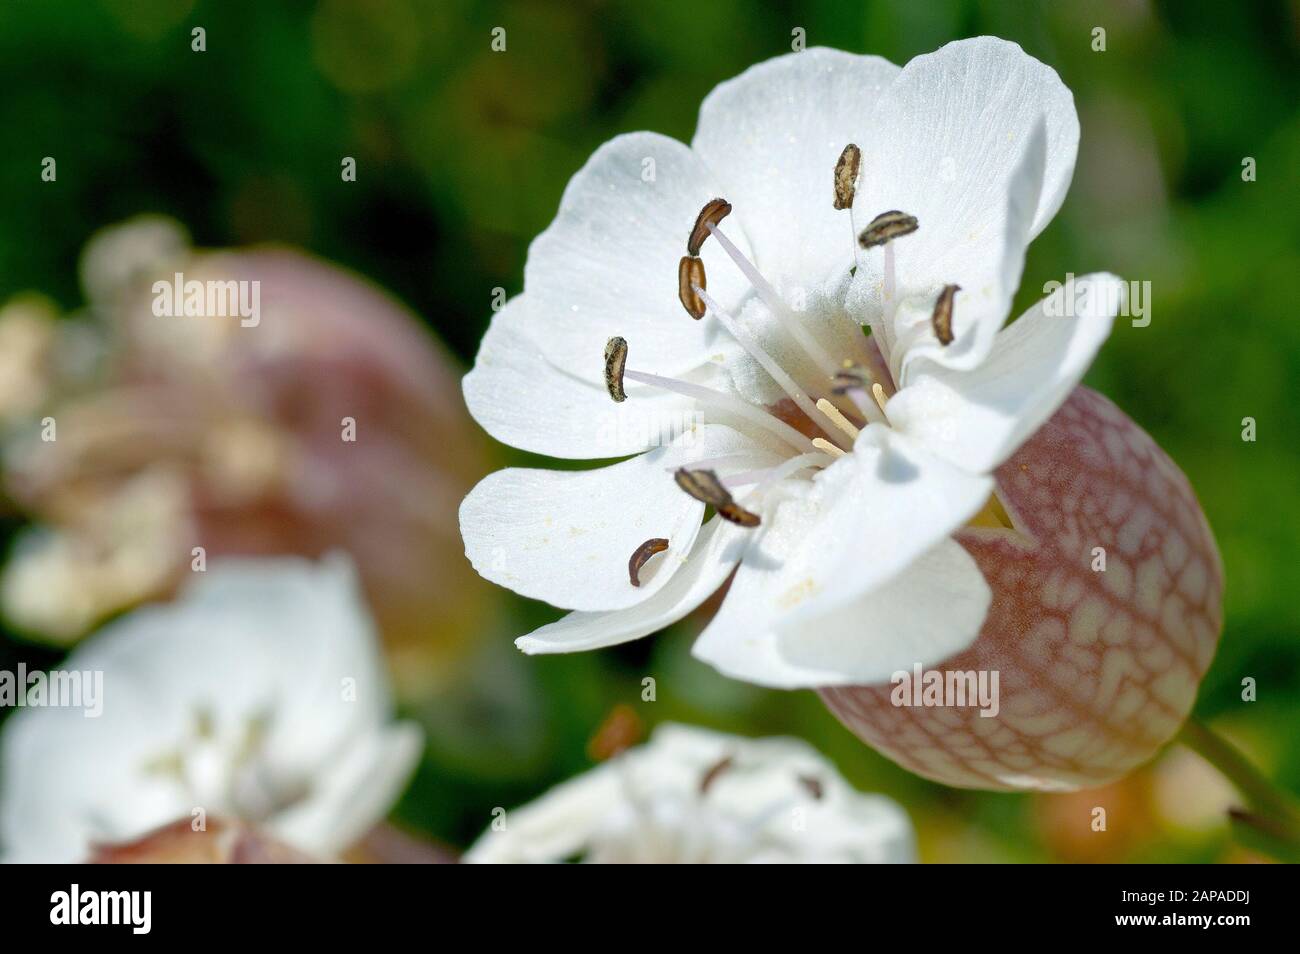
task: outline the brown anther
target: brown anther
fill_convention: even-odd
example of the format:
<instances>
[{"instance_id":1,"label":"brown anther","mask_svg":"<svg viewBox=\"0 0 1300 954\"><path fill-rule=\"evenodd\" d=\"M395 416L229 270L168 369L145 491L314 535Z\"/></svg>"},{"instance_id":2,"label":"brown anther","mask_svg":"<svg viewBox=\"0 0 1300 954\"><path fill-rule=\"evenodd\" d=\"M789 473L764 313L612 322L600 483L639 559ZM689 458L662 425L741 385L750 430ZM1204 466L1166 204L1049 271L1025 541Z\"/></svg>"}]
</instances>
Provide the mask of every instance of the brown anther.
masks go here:
<instances>
[{"instance_id":1,"label":"brown anther","mask_svg":"<svg viewBox=\"0 0 1300 954\"><path fill-rule=\"evenodd\" d=\"M813 776L802 775L798 777L798 781L802 787L804 787L815 800L821 800L824 794L824 788L822 782Z\"/></svg>"},{"instance_id":2,"label":"brown anther","mask_svg":"<svg viewBox=\"0 0 1300 954\"><path fill-rule=\"evenodd\" d=\"M615 402L622 402L626 400L626 394L624 388L624 373L628 352L628 345L624 338L615 336L608 339L605 350L605 380L608 392Z\"/></svg>"},{"instance_id":3,"label":"brown anther","mask_svg":"<svg viewBox=\"0 0 1300 954\"><path fill-rule=\"evenodd\" d=\"M634 708L626 704L619 704L614 707L587 743L587 754L594 761L604 761L613 757L637 744L644 735L644 724Z\"/></svg>"},{"instance_id":4,"label":"brown anther","mask_svg":"<svg viewBox=\"0 0 1300 954\"><path fill-rule=\"evenodd\" d=\"M729 521L745 527L755 527L761 523L760 517L737 504L731 494L721 482L714 471L705 469L693 470L680 468L674 473L674 478L679 487L693 498L714 507L720 516Z\"/></svg>"},{"instance_id":5,"label":"brown anther","mask_svg":"<svg viewBox=\"0 0 1300 954\"><path fill-rule=\"evenodd\" d=\"M680 468L675 471L674 478L679 487L696 500L715 506L719 506L731 500L731 494L721 482L714 471L705 469L694 470Z\"/></svg>"},{"instance_id":6,"label":"brown anther","mask_svg":"<svg viewBox=\"0 0 1300 954\"><path fill-rule=\"evenodd\" d=\"M920 227L916 218L897 210L892 210L880 214L874 218L859 236L859 243L864 249L874 247L896 238L915 232Z\"/></svg>"},{"instance_id":7,"label":"brown anther","mask_svg":"<svg viewBox=\"0 0 1300 954\"><path fill-rule=\"evenodd\" d=\"M669 540L664 538L652 538L639 545L630 557L628 566L630 582L635 588L641 585L639 577L640 570L651 557L669 548Z\"/></svg>"},{"instance_id":8,"label":"brown anther","mask_svg":"<svg viewBox=\"0 0 1300 954\"><path fill-rule=\"evenodd\" d=\"M849 209L853 204L860 165L861 155L860 148L855 144L851 143L845 146L836 164L834 172L834 197L833 208L837 210Z\"/></svg>"},{"instance_id":9,"label":"brown anther","mask_svg":"<svg viewBox=\"0 0 1300 954\"><path fill-rule=\"evenodd\" d=\"M728 521L747 528L758 527L762 521L758 515L742 507L733 500L724 505L716 507L718 514Z\"/></svg>"},{"instance_id":10,"label":"brown anther","mask_svg":"<svg viewBox=\"0 0 1300 954\"><path fill-rule=\"evenodd\" d=\"M715 226L732 211L732 206L723 198L713 198L701 210L688 239L687 246L688 255L692 257L698 257L703 244L710 234L709 225Z\"/></svg>"},{"instance_id":11,"label":"brown anther","mask_svg":"<svg viewBox=\"0 0 1300 954\"><path fill-rule=\"evenodd\" d=\"M862 367L850 361L846 361L842 369L836 373L832 380L832 394L843 395L852 390L869 388L871 383L870 377Z\"/></svg>"},{"instance_id":12,"label":"brown anther","mask_svg":"<svg viewBox=\"0 0 1300 954\"><path fill-rule=\"evenodd\" d=\"M679 299L692 318L699 320L706 314L706 305L696 292L694 288L707 289L705 270L701 258L690 256L684 256L679 263Z\"/></svg>"},{"instance_id":13,"label":"brown anther","mask_svg":"<svg viewBox=\"0 0 1300 954\"><path fill-rule=\"evenodd\" d=\"M934 332L941 344L946 346L953 341L952 321L953 301L956 292L960 290L960 286L953 284L944 286L935 304L931 319Z\"/></svg>"},{"instance_id":14,"label":"brown anther","mask_svg":"<svg viewBox=\"0 0 1300 954\"><path fill-rule=\"evenodd\" d=\"M712 786L718 777L734 765L734 757L726 756L710 767L701 778L699 785L699 793L704 796Z\"/></svg>"}]
</instances>

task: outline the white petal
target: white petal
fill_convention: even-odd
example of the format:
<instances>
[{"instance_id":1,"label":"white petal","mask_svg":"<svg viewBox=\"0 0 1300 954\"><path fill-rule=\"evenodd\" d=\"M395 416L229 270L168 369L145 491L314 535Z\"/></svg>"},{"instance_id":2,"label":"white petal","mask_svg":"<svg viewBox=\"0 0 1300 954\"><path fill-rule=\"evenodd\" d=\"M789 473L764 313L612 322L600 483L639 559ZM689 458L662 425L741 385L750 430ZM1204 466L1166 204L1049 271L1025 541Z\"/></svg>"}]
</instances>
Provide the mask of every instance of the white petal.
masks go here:
<instances>
[{"instance_id":1,"label":"white petal","mask_svg":"<svg viewBox=\"0 0 1300 954\"><path fill-rule=\"evenodd\" d=\"M92 841L123 841L189 813L194 795L166 774L149 770L150 764L182 748L192 755L198 713L206 713L220 743L211 754L222 762L255 722L266 728L255 754L269 778L306 790L293 813L317 819L305 851L344 840L384 817L419 749L418 731L386 729L390 699L380 654L353 570L345 560L329 558L320 562L283 558L217 561L173 602L142 608L113 622L78 648L60 667L69 672L103 672L103 713L91 719L75 708L29 708L5 724L1 747L0 836L8 853L48 860L81 860ZM354 773L367 780L366 798L353 791L329 804L323 800L350 761L378 747L389 750ZM236 812L217 776L212 790L199 792L211 814ZM339 695L343 679L352 680L356 698L347 701Z\"/></svg>"},{"instance_id":2,"label":"white petal","mask_svg":"<svg viewBox=\"0 0 1300 954\"><path fill-rule=\"evenodd\" d=\"M275 816L269 829L289 843L322 857L332 857L354 844L372 827L385 817L404 789L420 757L422 738L419 728L412 723L400 723L352 739L313 780L312 797Z\"/></svg>"},{"instance_id":3,"label":"white petal","mask_svg":"<svg viewBox=\"0 0 1300 954\"><path fill-rule=\"evenodd\" d=\"M924 359L952 369L970 369L986 359L997 333L1006 320L1022 274L1034 206L1042 186L1045 163L1045 125L1040 116L1026 142L1024 152L1007 185L1004 214L984 229L982 247L954 245L951 254L933 273L934 280L961 286L953 301L952 322L953 339L947 346L940 342L933 329L933 309L939 292L914 288L902 302L894 326L898 352L890 356L896 379L906 384L910 378L913 362Z\"/></svg>"},{"instance_id":4,"label":"white petal","mask_svg":"<svg viewBox=\"0 0 1300 954\"><path fill-rule=\"evenodd\" d=\"M685 311L678 298L678 267L699 211L722 190L701 161L683 143L653 133L636 133L618 137L602 145L569 183L554 222L531 245L525 270L529 333L557 367L603 387L603 351L608 337L623 336L630 344L630 367L674 377L705 363L715 343L728 337L711 316L695 322ZM725 307L735 306L750 287L716 242L707 242L702 252L709 293ZM743 251L749 251L743 235L732 238Z\"/></svg>"},{"instance_id":5,"label":"white petal","mask_svg":"<svg viewBox=\"0 0 1300 954\"><path fill-rule=\"evenodd\" d=\"M572 652L616 645L654 633L681 619L700 605L720 587L739 560L747 541L749 531L715 516L700 531L688 556L676 555L670 550L662 558L678 564L667 583L647 600L625 609L601 613L574 612L515 641L518 648L529 654Z\"/></svg>"},{"instance_id":6,"label":"white petal","mask_svg":"<svg viewBox=\"0 0 1300 954\"><path fill-rule=\"evenodd\" d=\"M793 621L829 612L869 596L950 535L983 506L994 486L990 478L968 474L933 456L879 424L863 430L853 452L822 473L811 490L783 501L746 553L721 608L694 646L694 654L733 678L780 687L811 687L852 680L854 659L847 655L840 666L811 666L785 655L777 638L777 625L788 617Z\"/></svg>"},{"instance_id":7,"label":"white petal","mask_svg":"<svg viewBox=\"0 0 1300 954\"><path fill-rule=\"evenodd\" d=\"M989 36L952 42L937 51L911 60L879 100L873 128L876 138L870 149L864 148L863 175L856 211L872 216L889 209L900 209L919 218L920 231L898 245L917 249L949 241L969 242L969 232L1001 214L1007 181L1023 151L1025 140L1040 115L1046 120L1046 166L1043 189L1032 216L1029 238L1037 236L1060 208L1072 178L1080 131L1071 93L1054 70L1023 52L1016 44Z\"/></svg>"},{"instance_id":8,"label":"white petal","mask_svg":"<svg viewBox=\"0 0 1300 954\"><path fill-rule=\"evenodd\" d=\"M1024 246L1046 226L1063 200L1073 173L1079 133L1072 95L1054 71L1005 40L983 37L951 43L935 53L913 59L880 98L873 126L877 148L864 152L864 168L854 212L860 225L883 211L898 209L917 217L919 230L894 242L898 298L913 313L899 312L900 333L914 327L925 333L933 303L945 283L961 285L954 316L959 338L939 360L950 366L971 367L983 358L992 336L1005 320L1019 278ZM852 300L857 312L879 308L883 282L883 250L874 248L861 256ZM1032 188L1039 175L1030 140L1040 118L1043 123L1041 188ZM977 342L966 344L962 335L972 323L982 330Z\"/></svg>"},{"instance_id":9,"label":"white petal","mask_svg":"<svg viewBox=\"0 0 1300 954\"><path fill-rule=\"evenodd\" d=\"M889 579L965 523L985 505L994 488L991 477L974 475L933 455L903 435L881 425L871 425L859 437L850 458L857 470L830 504L806 566L820 584L799 601L805 607L815 604L822 609L841 604Z\"/></svg>"},{"instance_id":10,"label":"white petal","mask_svg":"<svg viewBox=\"0 0 1300 954\"><path fill-rule=\"evenodd\" d=\"M778 653L793 664L827 674L825 685L868 685L887 681L897 670L911 671L914 664L930 667L966 649L977 637L991 601L991 592L973 558L956 542L948 538L883 585L826 613L799 613L778 624Z\"/></svg>"},{"instance_id":11,"label":"white petal","mask_svg":"<svg viewBox=\"0 0 1300 954\"><path fill-rule=\"evenodd\" d=\"M717 86L703 102L692 147L722 181L736 218L747 233L759 266L771 280L793 275L805 282L821 281L832 269L846 272L853 263L854 240L848 212L833 209L833 171L843 148L852 141L865 153L877 147L870 132L870 120L878 95L898 74L900 68L880 57L852 55L832 49L815 48L766 61Z\"/></svg>"},{"instance_id":12,"label":"white petal","mask_svg":"<svg viewBox=\"0 0 1300 954\"><path fill-rule=\"evenodd\" d=\"M843 780L834 765L802 741L788 738L750 739L672 723L661 723L647 742L555 788L528 805L509 811L502 828L485 832L464 858L473 863L560 862L577 856L588 862L628 863L851 862L904 862L914 860L913 835L906 813L888 798L858 792ZM791 811L801 816L803 824L790 826ZM701 792L701 781L710 777L706 798ZM817 782L817 794L810 792L809 781Z\"/></svg>"},{"instance_id":13,"label":"white petal","mask_svg":"<svg viewBox=\"0 0 1300 954\"><path fill-rule=\"evenodd\" d=\"M614 403L604 385L579 378L556 367L529 334L526 295L513 298L492 320L472 369L462 382L466 403L474 419L496 439L520 449L559 458L596 459L626 456L669 442L695 420L695 404L690 399L628 383L626 401ZM590 363L593 369L603 368L604 341L591 340Z\"/></svg>"},{"instance_id":14,"label":"white petal","mask_svg":"<svg viewBox=\"0 0 1300 954\"><path fill-rule=\"evenodd\" d=\"M1075 279L1072 289L1064 285L997 334L990 356L974 370L959 373L925 362L915 365L912 380L886 405L891 423L935 452L969 470L985 474L1000 465L1058 409L1083 376L1111 329L1125 286L1116 276L1102 273ZM1067 317L1068 302L1073 302L1075 314Z\"/></svg>"},{"instance_id":15,"label":"white petal","mask_svg":"<svg viewBox=\"0 0 1300 954\"><path fill-rule=\"evenodd\" d=\"M627 797L618 773L625 766L614 762L607 762L585 773L558 785L530 804L509 811L504 829L488 829L471 847L463 858L466 863L504 864L560 862L586 851L591 835L604 821L606 816L620 807Z\"/></svg>"},{"instance_id":16,"label":"white petal","mask_svg":"<svg viewBox=\"0 0 1300 954\"><path fill-rule=\"evenodd\" d=\"M496 472L479 483L460 506L460 522L467 555L480 575L521 594L568 609L598 611L621 609L645 601L667 582L677 565L657 557L642 571L640 588L631 585L627 562L636 548L650 538L667 538L670 552L689 552L699 530L704 507L676 486L671 470L721 456L747 455L745 467L771 465L775 456L736 431L719 425L702 425L682 435L672 444L611 466L575 472L514 468Z\"/></svg>"}]
</instances>

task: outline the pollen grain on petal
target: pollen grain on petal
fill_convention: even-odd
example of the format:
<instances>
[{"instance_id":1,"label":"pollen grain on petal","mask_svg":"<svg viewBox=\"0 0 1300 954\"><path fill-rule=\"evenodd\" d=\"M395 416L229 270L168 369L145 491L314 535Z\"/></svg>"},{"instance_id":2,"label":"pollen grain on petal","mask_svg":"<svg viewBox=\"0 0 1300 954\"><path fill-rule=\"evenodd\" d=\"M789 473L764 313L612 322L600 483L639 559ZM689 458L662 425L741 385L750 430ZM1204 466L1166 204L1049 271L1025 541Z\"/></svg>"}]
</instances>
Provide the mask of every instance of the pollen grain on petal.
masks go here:
<instances>
[{"instance_id":1,"label":"pollen grain on petal","mask_svg":"<svg viewBox=\"0 0 1300 954\"><path fill-rule=\"evenodd\" d=\"M706 305L694 289L707 289L705 269L701 258L688 255L682 258L679 264L679 299L688 313L696 320L701 319L706 312Z\"/></svg>"},{"instance_id":2,"label":"pollen grain on petal","mask_svg":"<svg viewBox=\"0 0 1300 954\"><path fill-rule=\"evenodd\" d=\"M894 239L917 231L919 224L915 217L897 210L891 210L876 216L868 225L859 236L859 243L864 249L882 245Z\"/></svg>"},{"instance_id":3,"label":"pollen grain on petal","mask_svg":"<svg viewBox=\"0 0 1300 954\"><path fill-rule=\"evenodd\" d=\"M698 257L704 242L710 235L709 225L717 226L731 211L733 206L722 198L714 198L705 204L698 215L687 242L687 249L689 257Z\"/></svg>"},{"instance_id":4,"label":"pollen grain on petal","mask_svg":"<svg viewBox=\"0 0 1300 954\"><path fill-rule=\"evenodd\" d=\"M630 582L635 588L641 585L639 575L641 570L649 559L658 553L666 551L669 547L669 540L665 538L652 538L639 545L631 556L628 565Z\"/></svg>"},{"instance_id":5,"label":"pollen grain on petal","mask_svg":"<svg viewBox=\"0 0 1300 954\"><path fill-rule=\"evenodd\" d=\"M844 148L836 164L834 172L834 196L833 209L842 210L851 208L854 200L861 159L860 147L853 143L849 143Z\"/></svg>"},{"instance_id":6,"label":"pollen grain on petal","mask_svg":"<svg viewBox=\"0 0 1300 954\"><path fill-rule=\"evenodd\" d=\"M605 380L608 392L613 400L620 403L626 400L626 394L624 388L624 375L629 346L624 338L616 336L608 339L605 350Z\"/></svg>"}]
</instances>

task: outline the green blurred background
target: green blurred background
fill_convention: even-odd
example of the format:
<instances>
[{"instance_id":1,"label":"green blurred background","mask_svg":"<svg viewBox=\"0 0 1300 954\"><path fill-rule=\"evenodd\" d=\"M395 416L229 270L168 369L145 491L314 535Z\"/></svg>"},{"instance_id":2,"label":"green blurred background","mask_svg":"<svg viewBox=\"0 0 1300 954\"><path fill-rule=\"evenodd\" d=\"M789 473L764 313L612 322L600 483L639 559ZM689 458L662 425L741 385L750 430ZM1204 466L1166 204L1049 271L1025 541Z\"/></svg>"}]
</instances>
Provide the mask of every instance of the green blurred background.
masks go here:
<instances>
[{"instance_id":1,"label":"green blurred background","mask_svg":"<svg viewBox=\"0 0 1300 954\"><path fill-rule=\"evenodd\" d=\"M566 182L600 143L618 133L648 128L689 141L700 99L718 82L790 48L792 29L803 27L808 43L882 55L900 63L958 37L989 33L1011 39L1059 71L1076 96L1083 138L1072 190L1059 218L1031 248L1018 307L1038 297L1044 281L1101 269L1152 283L1152 324L1138 329L1121 319L1088 378L1154 436L1192 479L1221 545L1227 576L1225 635L1196 709L1285 785L1300 790L1300 578L1298 467L1300 327L1292 308L1300 265L1300 71L1296 70L1300 4L1280 2L974 2L970 0L767 3L685 0L480 3L463 0L268 3L167 0L7 1L0 8L0 188L0 299L35 288L71 309L79 304L76 257L92 231L144 211L167 213L189 226L197 245L216 247L275 240L300 246L370 277L410 305L467 365L488 322L493 288L520 292L527 243L550 222ZM585 744L613 705L630 703L648 724L674 718L749 734L797 734L819 747L860 787L892 794L913 814L926 860L1244 860L1219 819L1224 792L1194 757L1172 753L1116 786L1075 796L1004 796L944 789L907 774L855 741L809 693L770 692L724 680L688 656L697 620L618 650L564 657L520 658L510 639L558 613L497 591L499 607L455 690L413 708L430 734L429 754L396 815L402 826L461 847L486 826L492 806L514 806L589 765ZM55 662L52 652L7 636L0 645L0 665ZM1109 833L1090 833L1088 807L1111 806ZM58 184L39 181L41 157L58 156ZM340 181L340 157L356 157L357 182ZM1258 702L1240 701L1242 677L1259 681ZM656 677L658 701L640 702L642 677ZM191 27L207 29L207 52L190 51ZM507 28L507 52L491 52L490 31ZM1242 418L1257 419L1258 441L1242 442ZM1244 158L1257 160L1257 181L1242 181ZM1106 29L1106 51L1093 51L1093 28Z\"/></svg>"}]
</instances>

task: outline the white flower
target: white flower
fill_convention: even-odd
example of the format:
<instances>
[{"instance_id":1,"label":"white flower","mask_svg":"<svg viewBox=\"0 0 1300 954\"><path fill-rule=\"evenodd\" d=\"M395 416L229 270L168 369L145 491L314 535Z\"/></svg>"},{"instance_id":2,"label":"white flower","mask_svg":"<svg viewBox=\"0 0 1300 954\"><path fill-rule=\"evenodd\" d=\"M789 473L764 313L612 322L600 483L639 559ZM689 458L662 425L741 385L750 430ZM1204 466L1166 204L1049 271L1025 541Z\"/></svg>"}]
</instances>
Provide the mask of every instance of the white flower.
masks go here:
<instances>
[{"instance_id":1,"label":"white flower","mask_svg":"<svg viewBox=\"0 0 1300 954\"><path fill-rule=\"evenodd\" d=\"M691 147L649 132L621 136L601 147L570 183L555 221L530 248L522 293L495 316L464 388L471 413L494 437L522 449L561 458L639 457L579 473L515 468L489 475L461 505L466 554L481 574L524 595L576 612L519 640L526 653L561 652L611 645L649 634L685 616L734 574L725 602L695 645L694 654L734 677L784 688L880 682L898 670L940 662L974 641L991 600L988 585L951 533L973 521L1010 534L990 474L1061 405L1110 331L1119 280L1099 274L1074 283L1075 315L1056 318L1065 290L1004 328L1028 244L1059 209L1072 175L1079 133L1072 96L1054 71L1001 39L959 41L899 68L882 59L817 48L760 64L709 94ZM705 318L695 321L683 310L679 266L698 214L717 196L734 209L720 224L702 224ZM854 240L890 211L903 235L868 248ZM860 172L835 194L832 174L849 143L860 148ZM702 516L735 492L734 507L761 519L757 527ZM707 487L708 475L681 475L694 497L673 483L677 468L714 471L726 487ZM671 422L685 422L666 443L657 439ZM628 572L633 553L641 566L638 586Z\"/></svg>"},{"instance_id":2,"label":"white flower","mask_svg":"<svg viewBox=\"0 0 1300 954\"><path fill-rule=\"evenodd\" d=\"M0 736L0 850L7 861L74 862L87 858L94 843L123 842L202 809L205 816L250 822L297 849L318 856L331 856L347 847L383 818L402 790L419 755L420 736L414 725L392 723L388 690L375 634L349 562L332 556L318 565L298 559L228 561L198 576L176 603L143 608L106 627L65 660L60 670L103 673L102 715L88 718L82 708L24 708L12 716Z\"/></svg>"},{"instance_id":3,"label":"white flower","mask_svg":"<svg viewBox=\"0 0 1300 954\"><path fill-rule=\"evenodd\" d=\"M789 738L749 739L682 725L664 724L657 728L648 744L629 750L590 771L559 786L526 807L509 811L468 851L465 861L483 863L557 862L574 859L597 863L904 863L914 861L913 833L905 811L885 796L862 794L849 786L830 763L803 742Z\"/></svg>"}]
</instances>

